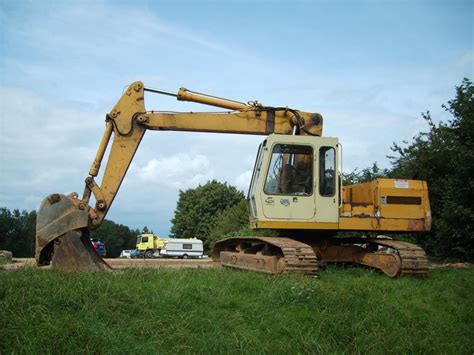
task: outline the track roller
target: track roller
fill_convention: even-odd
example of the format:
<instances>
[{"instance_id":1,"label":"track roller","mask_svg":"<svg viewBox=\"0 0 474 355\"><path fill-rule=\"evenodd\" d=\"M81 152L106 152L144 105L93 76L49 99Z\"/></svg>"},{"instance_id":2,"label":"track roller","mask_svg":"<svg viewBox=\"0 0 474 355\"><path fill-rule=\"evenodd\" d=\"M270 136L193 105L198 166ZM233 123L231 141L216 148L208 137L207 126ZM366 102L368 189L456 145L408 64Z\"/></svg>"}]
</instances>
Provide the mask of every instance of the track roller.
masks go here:
<instances>
[{"instance_id":1,"label":"track roller","mask_svg":"<svg viewBox=\"0 0 474 355\"><path fill-rule=\"evenodd\" d=\"M317 271L317 263L316 256L311 247L306 244L300 242L289 238L273 237L237 237L221 240L215 244L212 256L214 261L220 261L222 265L229 267L250 270L272 274L290 273L294 274L315 275Z\"/></svg>"}]
</instances>

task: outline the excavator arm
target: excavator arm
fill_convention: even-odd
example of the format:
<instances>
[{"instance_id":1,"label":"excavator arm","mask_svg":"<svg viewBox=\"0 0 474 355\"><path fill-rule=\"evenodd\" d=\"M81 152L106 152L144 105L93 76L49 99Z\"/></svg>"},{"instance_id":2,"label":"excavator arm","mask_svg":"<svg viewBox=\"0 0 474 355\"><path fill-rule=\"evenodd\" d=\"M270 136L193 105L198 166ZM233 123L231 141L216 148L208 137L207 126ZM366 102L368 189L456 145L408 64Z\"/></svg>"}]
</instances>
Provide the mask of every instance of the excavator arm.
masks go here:
<instances>
[{"instance_id":1,"label":"excavator arm","mask_svg":"<svg viewBox=\"0 0 474 355\"><path fill-rule=\"evenodd\" d=\"M36 233L36 258L38 265L47 265L51 263L56 267L77 270L108 269L108 265L94 252L89 239L89 232L100 226L111 206L146 130L161 130L266 135L273 133L321 136L322 130L322 118L321 114L303 112L283 107L267 107L255 101L246 103L193 92L183 88L176 94L144 87L143 83L135 82L129 86L112 110L107 114L105 131L87 178L82 198L75 193L69 195L53 194L44 199L38 211ZM190 112L186 113L151 111L145 109L145 92L157 93L176 97L179 101L189 101L231 110L227 112ZM102 180L99 185L96 180L110 140L112 142ZM91 195L95 199L95 207L90 206Z\"/></svg>"}]
</instances>

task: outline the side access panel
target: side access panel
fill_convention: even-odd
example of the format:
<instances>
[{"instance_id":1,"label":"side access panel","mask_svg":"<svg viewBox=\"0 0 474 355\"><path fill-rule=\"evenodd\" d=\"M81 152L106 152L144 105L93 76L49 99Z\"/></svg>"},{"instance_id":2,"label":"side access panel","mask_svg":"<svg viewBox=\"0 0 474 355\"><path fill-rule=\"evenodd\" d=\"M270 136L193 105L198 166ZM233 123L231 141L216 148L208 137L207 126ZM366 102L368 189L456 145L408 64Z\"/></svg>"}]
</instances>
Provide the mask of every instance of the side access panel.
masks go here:
<instances>
[{"instance_id":1,"label":"side access panel","mask_svg":"<svg viewBox=\"0 0 474 355\"><path fill-rule=\"evenodd\" d=\"M377 179L370 182L343 187L343 204L340 211L340 218L339 222L341 230L389 231L400 232L421 232L430 230L432 222L427 183L420 180L382 179Z\"/></svg>"}]
</instances>

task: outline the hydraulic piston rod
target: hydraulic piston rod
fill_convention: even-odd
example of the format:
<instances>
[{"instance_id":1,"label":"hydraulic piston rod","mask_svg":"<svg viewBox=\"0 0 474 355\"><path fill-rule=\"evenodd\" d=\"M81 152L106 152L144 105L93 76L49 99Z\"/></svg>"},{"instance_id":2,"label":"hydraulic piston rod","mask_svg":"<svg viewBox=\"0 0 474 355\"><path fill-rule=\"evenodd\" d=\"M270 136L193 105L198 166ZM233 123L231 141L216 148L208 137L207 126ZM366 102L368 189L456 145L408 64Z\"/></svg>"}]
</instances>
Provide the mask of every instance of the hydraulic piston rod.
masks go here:
<instances>
[{"instance_id":1,"label":"hydraulic piston rod","mask_svg":"<svg viewBox=\"0 0 474 355\"><path fill-rule=\"evenodd\" d=\"M233 110L244 111L248 109L249 105L238 101L214 96L206 94L194 92L189 90L185 88L180 88L177 94L175 93L159 89L148 88L145 86L144 91L156 93L164 95L176 97L180 101L186 101L209 105L223 108Z\"/></svg>"}]
</instances>

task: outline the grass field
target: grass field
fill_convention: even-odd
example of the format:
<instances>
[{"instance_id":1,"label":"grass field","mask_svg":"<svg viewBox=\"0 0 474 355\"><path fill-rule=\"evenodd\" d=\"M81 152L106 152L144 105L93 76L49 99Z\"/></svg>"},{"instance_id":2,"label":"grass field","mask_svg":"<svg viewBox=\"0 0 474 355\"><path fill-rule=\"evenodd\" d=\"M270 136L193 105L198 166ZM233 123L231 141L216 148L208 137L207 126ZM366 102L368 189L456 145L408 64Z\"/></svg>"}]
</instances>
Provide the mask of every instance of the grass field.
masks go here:
<instances>
[{"instance_id":1,"label":"grass field","mask_svg":"<svg viewBox=\"0 0 474 355\"><path fill-rule=\"evenodd\" d=\"M284 276L278 277L226 269L201 270L197 269L128 269L108 274L73 274L32 269L0 272L0 353L123 353L132 352L155 353L332 353L435 353L472 354L474 350L474 269L440 269L432 271L428 279L422 280L412 278L390 279L369 270L337 267L322 271L319 278Z\"/></svg>"}]
</instances>

